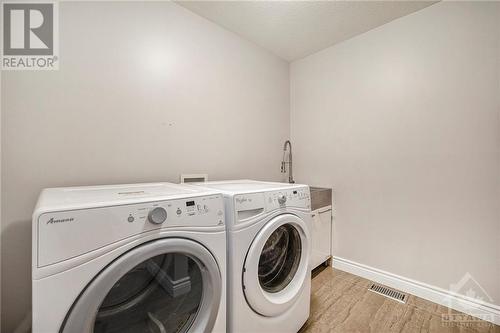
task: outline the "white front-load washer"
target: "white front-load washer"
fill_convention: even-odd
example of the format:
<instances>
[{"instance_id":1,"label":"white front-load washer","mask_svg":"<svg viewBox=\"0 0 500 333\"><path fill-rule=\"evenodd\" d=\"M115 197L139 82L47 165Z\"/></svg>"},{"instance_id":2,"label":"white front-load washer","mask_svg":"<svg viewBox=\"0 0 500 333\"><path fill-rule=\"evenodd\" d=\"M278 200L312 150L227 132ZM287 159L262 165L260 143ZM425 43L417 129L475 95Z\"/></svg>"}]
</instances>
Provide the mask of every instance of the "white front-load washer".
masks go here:
<instances>
[{"instance_id":1,"label":"white front-load washer","mask_svg":"<svg viewBox=\"0 0 500 333\"><path fill-rule=\"evenodd\" d=\"M246 180L228 181L200 183L196 185L222 192L225 200L228 247L228 296L227 309L228 331L236 333L253 333L260 332L279 333L296 333L308 318L310 309L310 286L311 220L310 191L307 185L261 182Z\"/></svg>"},{"instance_id":2,"label":"white front-load washer","mask_svg":"<svg viewBox=\"0 0 500 333\"><path fill-rule=\"evenodd\" d=\"M226 244L223 196L213 191L166 183L145 184L44 189L40 196L33 217L32 285L33 289L33 333L105 333L226 332Z\"/></svg>"}]
</instances>

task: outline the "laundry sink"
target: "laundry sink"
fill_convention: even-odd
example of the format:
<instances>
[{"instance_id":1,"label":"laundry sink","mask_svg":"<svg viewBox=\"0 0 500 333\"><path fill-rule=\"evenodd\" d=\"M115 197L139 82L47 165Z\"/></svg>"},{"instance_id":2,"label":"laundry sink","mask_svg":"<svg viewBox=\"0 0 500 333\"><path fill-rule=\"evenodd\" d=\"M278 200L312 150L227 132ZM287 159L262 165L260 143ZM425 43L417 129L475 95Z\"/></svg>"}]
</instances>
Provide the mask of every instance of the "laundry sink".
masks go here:
<instances>
[{"instance_id":1,"label":"laundry sink","mask_svg":"<svg viewBox=\"0 0 500 333\"><path fill-rule=\"evenodd\" d=\"M311 199L311 210L313 211L323 207L330 206L332 205L332 189L330 188L314 187L310 187Z\"/></svg>"}]
</instances>

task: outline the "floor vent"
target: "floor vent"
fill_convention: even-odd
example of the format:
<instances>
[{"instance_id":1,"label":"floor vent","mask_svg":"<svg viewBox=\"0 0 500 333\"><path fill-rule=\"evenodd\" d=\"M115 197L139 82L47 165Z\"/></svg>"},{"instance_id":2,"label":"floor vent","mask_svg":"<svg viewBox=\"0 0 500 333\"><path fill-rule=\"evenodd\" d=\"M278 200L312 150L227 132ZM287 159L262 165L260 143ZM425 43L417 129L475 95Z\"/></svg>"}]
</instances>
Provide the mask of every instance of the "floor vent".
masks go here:
<instances>
[{"instance_id":1,"label":"floor vent","mask_svg":"<svg viewBox=\"0 0 500 333\"><path fill-rule=\"evenodd\" d=\"M381 295L397 301L401 303L406 303L406 302L408 298L408 294L403 293L399 291L374 283L368 288L368 290Z\"/></svg>"}]
</instances>

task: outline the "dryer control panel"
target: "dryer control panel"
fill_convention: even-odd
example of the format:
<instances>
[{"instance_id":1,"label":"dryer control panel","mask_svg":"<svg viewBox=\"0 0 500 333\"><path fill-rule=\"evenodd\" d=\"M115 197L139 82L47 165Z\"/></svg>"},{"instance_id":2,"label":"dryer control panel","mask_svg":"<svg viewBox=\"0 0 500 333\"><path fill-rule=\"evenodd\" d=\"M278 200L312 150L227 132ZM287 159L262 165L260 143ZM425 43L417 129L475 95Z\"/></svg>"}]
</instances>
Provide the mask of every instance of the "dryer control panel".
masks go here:
<instances>
[{"instance_id":1,"label":"dryer control panel","mask_svg":"<svg viewBox=\"0 0 500 333\"><path fill-rule=\"evenodd\" d=\"M48 212L41 214L36 222L37 242L37 267L42 267L66 260L130 237L149 232L160 232L164 229L183 230L195 227L222 227L225 221L222 195L217 194L212 195L193 197L186 199L147 202L134 204L54 212Z\"/></svg>"}]
</instances>

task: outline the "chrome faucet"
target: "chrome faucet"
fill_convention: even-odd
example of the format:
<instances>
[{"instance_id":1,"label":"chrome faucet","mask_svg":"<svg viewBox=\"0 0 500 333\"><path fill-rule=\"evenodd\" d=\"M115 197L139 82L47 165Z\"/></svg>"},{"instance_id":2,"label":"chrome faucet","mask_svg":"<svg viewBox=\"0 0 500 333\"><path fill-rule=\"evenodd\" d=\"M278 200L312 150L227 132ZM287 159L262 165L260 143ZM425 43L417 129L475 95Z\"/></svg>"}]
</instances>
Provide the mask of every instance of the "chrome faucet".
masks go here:
<instances>
[{"instance_id":1,"label":"chrome faucet","mask_svg":"<svg viewBox=\"0 0 500 333\"><path fill-rule=\"evenodd\" d=\"M290 140L286 140L284 144L283 151L283 158L281 164L281 173L287 173L287 168L286 166L288 163L289 167L289 173L288 182L291 183L296 183L293 179L292 156L292 146ZM286 155L287 151L287 146L289 147L288 160Z\"/></svg>"}]
</instances>

